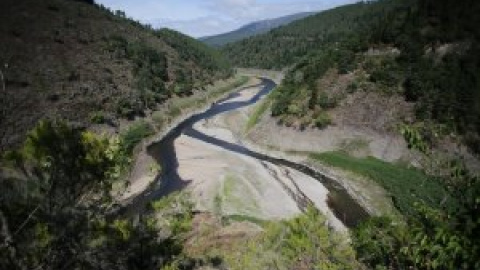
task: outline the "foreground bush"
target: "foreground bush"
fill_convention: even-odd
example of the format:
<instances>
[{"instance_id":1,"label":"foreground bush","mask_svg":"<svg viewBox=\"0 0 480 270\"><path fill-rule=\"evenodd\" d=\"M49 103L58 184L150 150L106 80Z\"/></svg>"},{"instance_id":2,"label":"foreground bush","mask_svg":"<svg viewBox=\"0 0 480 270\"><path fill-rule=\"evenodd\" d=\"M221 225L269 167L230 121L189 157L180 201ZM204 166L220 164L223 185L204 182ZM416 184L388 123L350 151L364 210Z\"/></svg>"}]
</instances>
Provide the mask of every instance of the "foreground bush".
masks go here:
<instances>
[{"instance_id":1,"label":"foreground bush","mask_svg":"<svg viewBox=\"0 0 480 270\"><path fill-rule=\"evenodd\" d=\"M166 264L181 251L177 240L169 237L161 237L159 222L150 215L141 216L137 219L119 216L112 209L111 186L114 179L112 171L116 166L116 146L112 150L110 141L99 137L91 133L72 128L64 123L42 122L32 131L21 149L8 154L1 167L0 182L1 193L0 198L0 269L157 269Z\"/></svg>"},{"instance_id":2,"label":"foreground bush","mask_svg":"<svg viewBox=\"0 0 480 270\"><path fill-rule=\"evenodd\" d=\"M265 227L265 232L258 237L248 242L240 248L241 249L232 256L226 255L226 261L232 269L362 269L362 265L356 261L354 251L343 236L329 230L326 224L326 220L324 216L320 214L316 208L310 207L305 213L293 219L280 222L274 222L268 223Z\"/></svg>"}]
</instances>

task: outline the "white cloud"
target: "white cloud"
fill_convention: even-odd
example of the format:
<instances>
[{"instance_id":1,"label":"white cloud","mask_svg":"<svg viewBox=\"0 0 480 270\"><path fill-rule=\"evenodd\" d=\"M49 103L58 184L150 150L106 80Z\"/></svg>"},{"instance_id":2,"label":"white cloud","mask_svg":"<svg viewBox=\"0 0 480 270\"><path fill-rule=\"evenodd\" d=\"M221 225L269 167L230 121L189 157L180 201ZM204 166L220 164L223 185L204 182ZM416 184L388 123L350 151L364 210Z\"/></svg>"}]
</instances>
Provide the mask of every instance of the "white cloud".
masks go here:
<instances>
[{"instance_id":1,"label":"white cloud","mask_svg":"<svg viewBox=\"0 0 480 270\"><path fill-rule=\"evenodd\" d=\"M316 0L318 1L310 0L285 0L281 1L251 0L206 0L203 5L209 9L210 13L232 20L241 22L244 24L256 20L260 20L270 18L274 18L301 12L321 11L330 8L343 4L356 2L358 0Z\"/></svg>"},{"instance_id":2,"label":"white cloud","mask_svg":"<svg viewBox=\"0 0 480 270\"><path fill-rule=\"evenodd\" d=\"M357 2L359 0L187 0L95 0L114 9L120 9L126 11L127 15L132 17L145 23L149 23L155 27L166 27L175 29L186 34L198 37L209 35L213 35L233 30L253 21L279 17L300 12L311 11L318 11L349 3Z\"/></svg>"},{"instance_id":3,"label":"white cloud","mask_svg":"<svg viewBox=\"0 0 480 270\"><path fill-rule=\"evenodd\" d=\"M257 17L261 14L263 7L259 5L256 0L208 0L204 2L204 5L210 12L215 13L222 17L228 17L233 20L248 19Z\"/></svg>"},{"instance_id":4,"label":"white cloud","mask_svg":"<svg viewBox=\"0 0 480 270\"><path fill-rule=\"evenodd\" d=\"M181 32L186 34L197 38L207 36L214 35L225 31L232 30L238 26L235 22L216 17L207 16L189 20L155 20L150 22L154 27L159 28L167 28L174 29Z\"/></svg>"}]
</instances>

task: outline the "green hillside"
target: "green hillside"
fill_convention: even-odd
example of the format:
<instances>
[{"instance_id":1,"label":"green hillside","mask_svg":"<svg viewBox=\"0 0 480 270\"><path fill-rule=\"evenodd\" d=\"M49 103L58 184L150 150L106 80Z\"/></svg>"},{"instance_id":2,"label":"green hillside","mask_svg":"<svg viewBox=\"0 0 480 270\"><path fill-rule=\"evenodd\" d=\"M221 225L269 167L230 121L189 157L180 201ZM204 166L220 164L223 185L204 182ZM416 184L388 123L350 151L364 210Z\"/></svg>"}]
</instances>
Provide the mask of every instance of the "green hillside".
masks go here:
<instances>
[{"instance_id":1,"label":"green hillside","mask_svg":"<svg viewBox=\"0 0 480 270\"><path fill-rule=\"evenodd\" d=\"M416 102L416 117L418 121L432 122L435 127L421 128L426 140L431 142L435 133L447 134L451 132L464 135L463 140L474 152L480 153L480 98L478 30L472 25L478 25L478 19L472 15L479 7L478 2L466 1L455 5L448 1L412 1L385 0L374 2L353 4L324 12L275 30L270 33L229 45L223 51L238 66L270 68L290 68L283 84L275 93L272 114L288 125L300 122L302 126L314 126L323 127L331 122L325 112L334 107L347 95L358 90L379 92L388 95L402 95L407 102ZM339 78L347 74L353 74L354 80L338 94L332 94L324 84L334 73ZM330 84L335 84L336 79L331 79Z\"/></svg>"},{"instance_id":2,"label":"green hillside","mask_svg":"<svg viewBox=\"0 0 480 270\"><path fill-rule=\"evenodd\" d=\"M282 124L302 128L323 128L331 123L330 113L339 107L355 106L343 100L356 95L367 97L369 93L384 97L399 97L415 107L414 119L400 119L393 131L398 132L400 127L409 147L420 151L437 162L433 149L442 138L452 138L461 145L467 145L472 153L480 154L480 71L479 20L480 3L476 1L423 0L419 1L380 0L375 2L361 3L337 8L275 30L265 35L252 38L228 46L223 50L237 66L287 69L284 83L273 92L271 112ZM462 166L452 162L445 170L451 173L436 180L421 180L421 176L411 176L411 189L397 182L398 172L385 179L393 183L384 186L398 207L403 202L398 198L415 197L405 200L410 203L412 212L401 210L405 219L400 221L387 217L374 218L353 231L353 243L359 259L370 269L478 269L479 248L478 243L479 220L478 215L480 183L479 178L472 176ZM317 156L328 163L377 180L388 175L387 165L372 160L347 157L341 152L334 157L328 154ZM390 110L377 111L382 106L365 99L370 111L378 113L370 117L380 118ZM413 202L419 199L431 199L436 196L437 206ZM447 192L441 196L430 185L444 187ZM416 194L417 187L425 190L425 195ZM351 111L348 118L355 118L355 111ZM391 189L398 184L397 192Z\"/></svg>"},{"instance_id":3,"label":"green hillside","mask_svg":"<svg viewBox=\"0 0 480 270\"><path fill-rule=\"evenodd\" d=\"M348 270L480 270L480 177L467 170L469 159L479 161L480 145L480 0L389 0L367 1L335 8L215 50L203 43L170 29L156 30L126 17L124 11L113 11L90 0L1 0L0 11L0 269L177 270L335 269ZM274 84L259 77L270 72L253 69L232 70L232 66L283 70L276 76L284 81L265 96ZM348 222L353 211L355 221L355 226Z\"/></svg>"},{"instance_id":4,"label":"green hillside","mask_svg":"<svg viewBox=\"0 0 480 270\"><path fill-rule=\"evenodd\" d=\"M5 77L5 85L6 91L0 128L3 132L1 146L8 147L20 144L28 130L32 129L37 121L42 118L55 118L60 116L81 126L89 126L92 115L100 115L112 124L120 118L132 118L154 108L170 97L176 95L186 95L192 92L193 88L200 89L216 80L228 77L232 72L223 58L205 45L181 34L167 30L157 31L125 17L124 12L113 12L105 8L86 1L69 1L59 0L37 1L31 0L19 1L8 0L0 2L0 52L1 70Z\"/></svg>"},{"instance_id":5,"label":"green hillside","mask_svg":"<svg viewBox=\"0 0 480 270\"><path fill-rule=\"evenodd\" d=\"M366 44L365 36L361 33L369 32L372 24L378 23L379 18L385 15L388 11L398 7L405 6L404 1L380 1L377 3L360 3L343 6L317 14L276 29L264 35L254 37L235 43L227 45L223 50L228 57L236 66L245 67L255 67L269 69L281 69L285 67L290 66L308 54L323 48L325 45L334 43L342 40L352 39L352 46L356 46L360 49L365 48Z\"/></svg>"}]
</instances>

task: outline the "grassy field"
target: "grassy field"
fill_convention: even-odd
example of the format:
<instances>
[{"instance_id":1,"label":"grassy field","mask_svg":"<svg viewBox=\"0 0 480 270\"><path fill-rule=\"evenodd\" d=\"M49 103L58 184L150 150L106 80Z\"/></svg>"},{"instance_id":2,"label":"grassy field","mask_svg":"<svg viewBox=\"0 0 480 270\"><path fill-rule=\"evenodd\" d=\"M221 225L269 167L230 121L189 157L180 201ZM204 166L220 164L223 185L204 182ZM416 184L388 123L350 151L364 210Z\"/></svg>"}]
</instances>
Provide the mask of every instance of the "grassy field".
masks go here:
<instances>
[{"instance_id":1,"label":"grassy field","mask_svg":"<svg viewBox=\"0 0 480 270\"><path fill-rule=\"evenodd\" d=\"M437 208L441 206L442 202L445 198L445 190L441 183L436 179L425 174L421 171L417 169L385 162L372 157L362 158L357 158L349 156L342 152L328 152L324 153L316 153L310 154L310 158L321 163L346 170L370 179L374 181L384 188L388 194L392 197L392 200L399 211L404 214L409 214L413 212L415 202L423 202L433 207Z\"/></svg>"}]
</instances>

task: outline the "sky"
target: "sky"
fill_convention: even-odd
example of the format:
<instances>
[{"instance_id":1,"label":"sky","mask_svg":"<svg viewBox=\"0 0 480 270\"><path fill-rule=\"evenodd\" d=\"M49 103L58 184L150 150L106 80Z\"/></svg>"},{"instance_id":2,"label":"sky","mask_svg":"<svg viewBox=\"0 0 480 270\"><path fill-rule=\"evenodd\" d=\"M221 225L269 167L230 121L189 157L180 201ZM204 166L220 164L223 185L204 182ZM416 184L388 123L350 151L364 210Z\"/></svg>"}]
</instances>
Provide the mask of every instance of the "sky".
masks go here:
<instances>
[{"instance_id":1,"label":"sky","mask_svg":"<svg viewBox=\"0 0 480 270\"><path fill-rule=\"evenodd\" d=\"M250 22L271 18L279 17L300 12L325 10L333 7L350 3L358 2L360 0L96 0L96 2L114 10L122 10L126 12L127 16L146 24L150 24L155 28L160 28L165 27L173 29L194 37L200 37L218 34L234 30Z\"/></svg>"}]
</instances>

